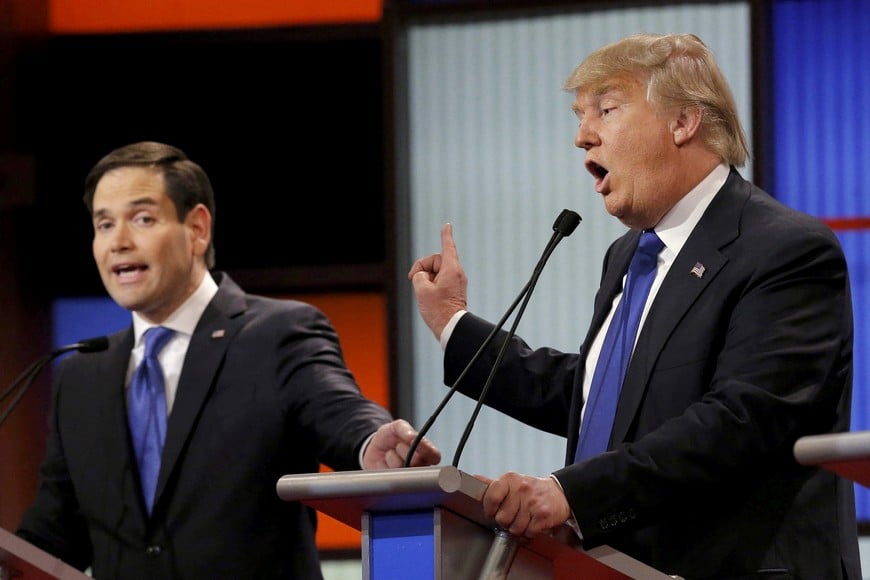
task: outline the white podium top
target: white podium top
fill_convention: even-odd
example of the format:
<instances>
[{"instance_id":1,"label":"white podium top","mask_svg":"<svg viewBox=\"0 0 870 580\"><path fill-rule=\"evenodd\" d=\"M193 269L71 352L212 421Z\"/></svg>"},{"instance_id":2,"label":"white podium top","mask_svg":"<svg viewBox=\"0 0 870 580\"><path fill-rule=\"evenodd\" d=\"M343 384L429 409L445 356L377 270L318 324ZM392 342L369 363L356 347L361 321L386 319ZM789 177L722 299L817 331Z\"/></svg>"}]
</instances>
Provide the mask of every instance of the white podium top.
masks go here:
<instances>
[{"instance_id":1,"label":"white podium top","mask_svg":"<svg viewBox=\"0 0 870 580\"><path fill-rule=\"evenodd\" d=\"M870 431L853 432L807 436L798 439L794 446L794 455L797 461L804 465L818 465L870 488Z\"/></svg>"}]
</instances>

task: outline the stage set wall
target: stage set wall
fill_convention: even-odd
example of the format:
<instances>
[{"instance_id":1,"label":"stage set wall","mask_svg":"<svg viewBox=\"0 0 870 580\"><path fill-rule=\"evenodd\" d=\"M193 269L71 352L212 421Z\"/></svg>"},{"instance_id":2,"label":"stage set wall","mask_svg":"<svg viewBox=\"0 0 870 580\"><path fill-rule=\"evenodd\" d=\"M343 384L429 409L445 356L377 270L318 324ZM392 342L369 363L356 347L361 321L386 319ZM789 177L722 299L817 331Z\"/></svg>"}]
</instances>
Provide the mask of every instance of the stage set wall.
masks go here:
<instances>
[{"instance_id":1,"label":"stage set wall","mask_svg":"<svg viewBox=\"0 0 870 580\"><path fill-rule=\"evenodd\" d=\"M741 172L790 205L829 221L847 251L855 310L854 430L870 429L870 383L865 356L868 351L868 230L870 211L868 77L861 70L870 52L870 6L857 0L692 3L500 2L251 2L233 6L212 1L137 1L57 0L38 2L19 0L6 5L0 35L0 121L0 265L7 274L0 298L8 307L0 333L0 379L8 385L29 362L53 346L108 332L130 322L103 294L90 254L90 224L80 202L83 174L109 148L140 138L161 138L183 147L212 174L218 199L218 261L250 291L307 299L321 307L339 328L349 365L369 394L421 426L444 395L438 343L419 319L405 274L413 259L438 250L440 225L450 221L470 280L469 299L474 312L497 320L525 284L561 208L572 208L584 218L579 228L554 252L517 331L532 344L576 351L588 322L603 251L623 228L603 210L572 141L577 124L561 82L591 49L635 31L695 31L712 47L731 85L752 144L753 159ZM49 376L41 378L0 432L0 525L12 529L32 496L44 434ZM483 410L463 454L460 469L492 475L511 469L546 474L563 463L564 442ZM318 539L330 578L358 578L359 533L325 518ZM449 461L474 405L460 396L451 401L431 431ZM870 519L868 491L855 487L862 529ZM157 115L137 102L137 92L165 101ZM128 65L107 66L111 46L129 58ZM114 77L122 79L120 93L108 92ZM331 238L340 248L330 254L324 249Z\"/></svg>"}]
</instances>

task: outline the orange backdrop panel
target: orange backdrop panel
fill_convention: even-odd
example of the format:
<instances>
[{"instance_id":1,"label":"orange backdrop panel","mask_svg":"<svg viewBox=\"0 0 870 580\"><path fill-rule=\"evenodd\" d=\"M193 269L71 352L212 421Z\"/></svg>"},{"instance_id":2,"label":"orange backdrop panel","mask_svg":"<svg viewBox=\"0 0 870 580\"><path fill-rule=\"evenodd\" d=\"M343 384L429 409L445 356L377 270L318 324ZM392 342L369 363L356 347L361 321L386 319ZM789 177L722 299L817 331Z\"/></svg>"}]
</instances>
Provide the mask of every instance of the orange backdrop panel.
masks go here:
<instances>
[{"instance_id":1,"label":"orange backdrop panel","mask_svg":"<svg viewBox=\"0 0 870 580\"><path fill-rule=\"evenodd\" d=\"M339 335L346 362L366 396L389 409L388 361L387 356L387 322L386 301L382 293L341 293L293 295L284 297L302 300L318 307L329 317ZM317 545L320 550L335 550L358 549L361 544L361 532L322 513L318 513Z\"/></svg>"},{"instance_id":2,"label":"orange backdrop panel","mask_svg":"<svg viewBox=\"0 0 870 580\"><path fill-rule=\"evenodd\" d=\"M87 33L156 31L194 29L246 28L257 27L377 22L381 19L383 0L246 0L239 2L220 0L49 0L49 31L55 33Z\"/></svg>"}]
</instances>

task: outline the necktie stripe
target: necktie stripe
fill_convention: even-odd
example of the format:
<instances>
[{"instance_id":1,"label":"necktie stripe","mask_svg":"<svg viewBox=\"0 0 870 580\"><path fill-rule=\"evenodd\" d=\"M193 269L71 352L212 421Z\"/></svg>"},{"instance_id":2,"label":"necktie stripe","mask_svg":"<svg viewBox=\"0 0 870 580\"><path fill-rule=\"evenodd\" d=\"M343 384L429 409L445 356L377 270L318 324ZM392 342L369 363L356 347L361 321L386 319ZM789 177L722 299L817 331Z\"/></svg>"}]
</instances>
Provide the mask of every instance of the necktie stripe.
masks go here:
<instances>
[{"instance_id":1,"label":"necktie stripe","mask_svg":"<svg viewBox=\"0 0 870 580\"><path fill-rule=\"evenodd\" d=\"M166 406L164 378L158 355L174 334L173 330L163 327L154 327L145 332L145 352L142 360L135 370L129 389L128 413L130 429L139 471L144 499L149 513L151 512L160 468L160 460L166 433Z\"/></svg>"},{"instance_id":2,"label":"necktie stripe","mask_svg":"<svg viewBox=\"0 0 870 580\"><path fill-rule=\"evenodd\" d=\"M641 316L656 273L657 257L664 245L653 230L643 232L627 273L625 289L609 326L594 373L580 431L575 462L606 451L608 446L619 396L627 367L630 360Z\"/></svg>"}]
</instances>

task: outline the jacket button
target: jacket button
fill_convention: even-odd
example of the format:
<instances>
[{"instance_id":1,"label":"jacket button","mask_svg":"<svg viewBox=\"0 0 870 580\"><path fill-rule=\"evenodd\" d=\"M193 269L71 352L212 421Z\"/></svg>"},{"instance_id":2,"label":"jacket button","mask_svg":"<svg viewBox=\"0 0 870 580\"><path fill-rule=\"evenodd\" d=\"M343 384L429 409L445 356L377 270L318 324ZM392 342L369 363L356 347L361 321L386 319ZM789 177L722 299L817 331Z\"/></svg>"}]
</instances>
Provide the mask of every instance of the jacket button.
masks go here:
<instances>
[{"instance_id":1,"label":"jacket button","mask_svg":"<svg viewBox=\"0 0 870 580\"><path fill-rule=\"evenodd\" d=\"M159 557L162 553L162 547L158 545L151 545L146 548L145 552L146 556L151 558L155 558Z\"/></svg>"}]
</instances>

